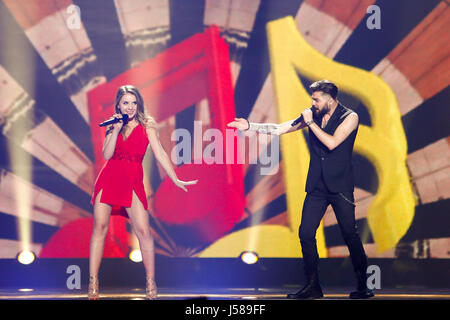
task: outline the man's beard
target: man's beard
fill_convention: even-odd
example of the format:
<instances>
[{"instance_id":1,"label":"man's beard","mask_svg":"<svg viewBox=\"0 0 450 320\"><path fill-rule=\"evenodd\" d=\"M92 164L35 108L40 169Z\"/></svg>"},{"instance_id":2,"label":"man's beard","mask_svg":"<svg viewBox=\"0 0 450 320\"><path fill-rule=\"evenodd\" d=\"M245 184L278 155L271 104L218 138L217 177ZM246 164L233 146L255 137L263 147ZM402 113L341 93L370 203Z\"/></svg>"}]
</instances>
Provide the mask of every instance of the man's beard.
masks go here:
<instances>
[{"instance_id":1,"label":"man's beard","mask_svg":"<svg viewBox=\"0 0 450 320\"><path fill-rule=\"evenodd\" d=\"M314 108L319 111L318 112L314 112L314 116L318 119L322 119L325 114L329 111L329 109L327 106L325 107L321 110L317 109L319 108Z\"/></svg>"}]
</instances>

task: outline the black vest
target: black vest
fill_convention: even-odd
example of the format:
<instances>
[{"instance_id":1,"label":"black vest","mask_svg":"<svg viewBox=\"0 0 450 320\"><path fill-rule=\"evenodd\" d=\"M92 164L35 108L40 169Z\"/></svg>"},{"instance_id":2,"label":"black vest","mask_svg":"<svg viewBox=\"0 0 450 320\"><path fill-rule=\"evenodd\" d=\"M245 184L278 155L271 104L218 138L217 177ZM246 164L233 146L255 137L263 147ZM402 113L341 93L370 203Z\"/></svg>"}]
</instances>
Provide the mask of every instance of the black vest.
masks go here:
<instances>
[{"instance_id":1,"label":"black vest","mask_svg":"<svg viewBox=\"0 0 450 320\"><path fill-rule=\"evenodd\" d=\"M331 151L321 142L310 129L309 132L310 164L306 184L306 192L312 192L316 186L322 175L323 181L330 192L354 191L354 184L352 160L352 154L354 143L358 130L358 126L341 144ZM333 135L336 129L352 111L339 103L329 120L326 126L322 130L331 135ZM320 126L320 119L314 118L314 121Z\"/></svg>"}]
</instances>

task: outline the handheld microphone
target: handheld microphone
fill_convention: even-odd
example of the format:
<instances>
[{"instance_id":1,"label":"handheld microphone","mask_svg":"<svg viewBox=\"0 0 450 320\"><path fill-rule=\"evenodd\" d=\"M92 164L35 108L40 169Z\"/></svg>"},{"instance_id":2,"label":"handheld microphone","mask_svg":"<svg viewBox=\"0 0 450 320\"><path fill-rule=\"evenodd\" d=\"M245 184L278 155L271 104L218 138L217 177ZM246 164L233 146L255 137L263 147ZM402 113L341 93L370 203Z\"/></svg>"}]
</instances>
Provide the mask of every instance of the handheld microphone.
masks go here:
<instances>
[{"instance_id":1,"label":"handheld microphone","mask_svg":"<svg viewBox=\"0 0 450 320\"><path fill-rule=\"evenodd\" d=\"M294 126L303 121L303 115L301 115L291 123L291 126ZM313 113L313 115L316 108L314 106L310 108Z\"/></svg>"},{"instance_id":2,"label":"handheld microphone","mask_svg":"<svg viewBox=\"0 0 450 320\"><path fill-rule=\"evenodd\" d=\"M125 126L127 124L129 116L127 115L129 114L122 114L122 118L119 118L113 117L107 120L100 123L99 125L100 127L105 126L116 123L122 120Z\"/></svg>"}]
</instances>

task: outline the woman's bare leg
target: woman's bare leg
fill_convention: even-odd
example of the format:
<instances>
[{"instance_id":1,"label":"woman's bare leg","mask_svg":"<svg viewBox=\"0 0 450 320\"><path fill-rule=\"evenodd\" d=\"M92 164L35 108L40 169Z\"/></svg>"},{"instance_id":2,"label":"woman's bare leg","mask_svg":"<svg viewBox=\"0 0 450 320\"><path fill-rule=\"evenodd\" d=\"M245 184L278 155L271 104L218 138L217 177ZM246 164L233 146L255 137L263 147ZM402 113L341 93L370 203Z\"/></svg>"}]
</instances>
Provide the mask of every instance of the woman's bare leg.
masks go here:
<instances>
[{"instance_id":1,"label":"woman's bare leg","mask_svg":"<svg viewBox=\"0 0 450 320\"><path fill-rule=\"evenodd\" d=\"M97 277L104 250L104 245L105 239L108 229L109 223L109 219L112 208L111 206L100 202L101 195L103 190L101 190L98 194L95 200L94 207L94 222L90 245L89 267L90 277L94 276Z\"/></svg>"},{"instance_id":2,"label":"woman's bare leg","mask_svg":"<svg viewBox=\"0 0 450 320\"><path fill-rule=\"evenodd\" d=\"M147 278L151 278L154 279L155 270L154 269L154 241L150 231L150 227L148 221L148 214L137 196L133 191L132 203L131 207L126 209L129 216L135 233L139 241L140 249L142 256Z\"/></svg>"}]
</instances>

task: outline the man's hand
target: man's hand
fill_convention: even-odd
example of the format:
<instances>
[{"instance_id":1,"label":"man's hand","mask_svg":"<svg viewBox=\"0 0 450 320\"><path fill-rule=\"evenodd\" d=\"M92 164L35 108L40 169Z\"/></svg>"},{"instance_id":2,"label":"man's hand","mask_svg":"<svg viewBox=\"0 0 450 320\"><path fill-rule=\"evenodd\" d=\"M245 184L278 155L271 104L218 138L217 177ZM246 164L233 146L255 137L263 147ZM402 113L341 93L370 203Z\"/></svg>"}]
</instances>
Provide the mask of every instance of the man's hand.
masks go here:
<instances>
[{"instance_id":1,"label":"man's hand","mask_svg":"<svg viewBox=\"0 0 450 320\"><path fill-rule=\"evenodd\" d=\"M228 127L235 128L242 131L250 129L249 128L249 124L247 120L242 118L235 118L235 121L231 122L227 124Z\"/></svg>"},{"instance_id":2,"label":"man's hand","mask_svg":"<svg viewBox=\"0 0 450 320\"><path fill-rule=\"evenodd\" d=\"M302 113L303 119L305 123L309 123L308 122L313 120L313 114L311 108L307 108L309 109L305 109Z\"/></svg>"}]
</instances>

